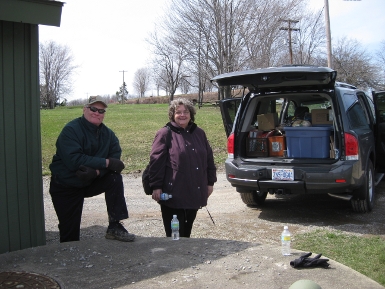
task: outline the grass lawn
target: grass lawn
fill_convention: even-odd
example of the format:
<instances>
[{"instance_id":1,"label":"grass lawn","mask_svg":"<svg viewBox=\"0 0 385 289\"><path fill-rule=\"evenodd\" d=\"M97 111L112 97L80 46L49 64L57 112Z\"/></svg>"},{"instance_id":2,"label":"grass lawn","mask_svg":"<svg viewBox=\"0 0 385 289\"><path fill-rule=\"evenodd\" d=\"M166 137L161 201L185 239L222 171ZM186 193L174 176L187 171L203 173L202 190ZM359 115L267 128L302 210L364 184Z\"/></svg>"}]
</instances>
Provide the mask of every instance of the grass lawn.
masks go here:
<instances>
[{"instance_id":1,"label":"grass lawn","mask_svg":"<svg viewBox=\"0 0 385 289\"><path fill-rule=\"evenodd\" d=\"M325 256L345 265L367 276L380 284L385 286L385 239L377 236L373 237L363 236L357 236L343 233L339 231L333 232L326 230L317 230L310 233L295 236L293 247L306 252L322 252Z\"/></svg>"},{"instance_id":2,"label":"grass lawn","mask_svg":"<svg viewBox=\"0 0 385 289\"><path fill-rule=\"evenodd\" d=\"M164 104L137 104L127 105L111 104L107 109L104 123L115 132L120 141L122 149L122 161L125 163L126 167L123 173L129 173L136 172L145 168L149 160L149 155L154 137L156 132L168 122L168 105ZM53 110L41 110L41 117L42 149L42 157L43 175L50 175L49 166L56 149L55 144L56 140L60 132L64 125L73 119L82 115L82 107L59 107ZM223 167L224 162L227 155L227 138L224 129L219 107L204 106L200 109L197 109L195 120L198 126L204 129L214 152L215 161L218 168Z\"/></svg>"},{"instance_id":3,"label":"grass lawn","mask_svg":"<svg viewBox=\"0 0 385 289\"><path fill-rule=\"evenodd\" d=\"M110 104L105 117L104 123L114 131L119 138L122 149L122 159L126 166L124 173L131 173L141 171L145 168L149 160L149 155L153 139L157 130L168 122L168 104L134 104L128 105ZM360 237L323 230L295 236L294 248L308 252L322 252L325 256L352 268L385 286L385 239L378 237ZM43 175L50 175L49 167L52 157L55 152L55 142L61 130L67 122L82 115L82 107L60 107L53 110L41 110L42 157ZM225 160L227 156L227 138L224 130L219 107L205 106L197 110L195 121L206 133L214 152L215 163L218 169L223 169Z\"/></svg>"}]
</instances>

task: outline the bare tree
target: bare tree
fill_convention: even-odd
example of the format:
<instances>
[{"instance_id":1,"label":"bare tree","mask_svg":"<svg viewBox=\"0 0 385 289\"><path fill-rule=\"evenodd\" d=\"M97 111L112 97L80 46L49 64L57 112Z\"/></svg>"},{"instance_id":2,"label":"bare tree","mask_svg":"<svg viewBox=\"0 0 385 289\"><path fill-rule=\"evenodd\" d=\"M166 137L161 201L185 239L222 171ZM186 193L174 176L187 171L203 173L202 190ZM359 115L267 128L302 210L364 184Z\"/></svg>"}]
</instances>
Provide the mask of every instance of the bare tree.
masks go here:
<instances>
[{"instance_id":1,"label":"bare tree","mask_svg":"<svg viewBox=\"0 0 385 289\"><path fill-rule=\"evenodd\" d=\"M160 84L165 86L164 88L166 92L170 94L170 101L172 101L174 97L175 93L177 89L180 85L181 80L185 77L183 69L183 63L187 56L187 52L185 50L183 46L176 46L172 43L170 38L165 37L160 40L158 36L155 32L148 41L153 46L154 60L154 66L155 72L161 80Z\"/></svg>"},{"instance_id":2,"label":"bare tree","mask_svg":"<svg viewBox=\"0 0 385 289\"><path fill-rule=\"evenodd\" d=\"M56 103L60 103L60 98L72 91L72 81L71 77L77 67L73 64L74 60L70 50L67 46L63 46L53 41L50 41L40 45L40 53L39 57L40 65L40 96L42 104L51 109L55 107Z\"/></svg>"},{"instance_id":3,"label":"bare tree","mask_svg":"<svg viewBox=\"0 0 385 289\"><path fill-rule=\"evenodd\" d=\"M68 102L68 106L78 106L83 105L88 102L84 99L75 99L73 100L72 100Z\"/></svg>"},{"instance_id":4,"label":"bare tree","mask_svg":"<svg viewBox=\"0 0 385 289\"><path fill-rule=\"evenodd\" d=\"M378 89L384 90L385 88L385 41L382 41L381 44L380 48L377 52L376 55L377 61L381 71L380 70L381 76L381 83L377 86L379 86Z\"/></svg>"},{"instance_id":5,"label":"bare tree","mask_svg":"<svg viewBox=\"0 0 385 289\"><path fill-rule=\"evenodd\" d=\"M207 81L215 75L232 71L243 69L269 66L279 61L278 52L282 51L282 45L278 40L282 37L279 31L280 18L297 16L302 10L304 0L173 0L170 11L161 27L170 41L169 44L174 50L183 47L186 57L184 64L190 80L194 76L197 82L195 85L198 89L200 96L206 88ZM230 87L220 91L218 98L223 98L231 96Z\"/></svg>"},{"instance_id":6,"label":"bare tree","mask_svg":"<svg viewBox=\"0 0 385 289\"><path fill-rule=\"evenodd\" d=\"M381 62L381 65L385 67L385 41L382 41L381 44L380 48L377 52L377 58L379 62L380 64Z\"/></svg>"},{"instance_id":7,"label":"bare tree","mask_svg":"<svg viewBox=\"0 0 385 289\"><path fill-rule=\"evenodd\" d=\"M152 76L152 80L155 86L157 92L156 95L159 96L160 96L160 92L161 90L165 91L166 95L169 95L168 87L167 82L167 74L165 70L161 67L154 61L153 64L154 67L153 68L151 76Z\"/></svg>"},{"instance_id":8,"label":"bare tree","mask_svg":"<svg viewBox=\"0 0 385 289\"><path fill-rule=\"evenodd\" d=\"M186 65L185 66L186 77L182 81L182 86L187 87L195 87L198 91L198 102L201 106L203 99L203 94L206 90L206 85L209 81L212 69L210 69L210 65L211 65L208 53L207 44L205 33L202 30L203 26L200 24L194 27L191 23L191 27L181 27L175 31L173 31L174 35L174 43L180 43L189 53L185 61ZM196 19L200 19L202 17L196 17ZM188 13L185 17L189 17ZM193 12L198 14L198 11ZM192 39L194 43L191 42Z\"/></svg>"},{"instance_id":9,"label":"bare tree","mask_svg":"<svg viewBox=\"0 0 385 289\"><path fill-rule=\"evenodd\" d=\"M145 93L148 89L150 81L150 73L148 68L141 68L136 71L134 76L133 87L135 90L139 95L139 97L144 97Z\"/></svg>"},{"instance_id":10,"label":"bare tree","mask_svg":"<svg viewBox=\"0 0 385 289\"><path fill-rule=\"evenodd\" d=\"M319 55L323 54L323 50L325 49L326 38L324 24L322 15L321 11L314 12L306 12L300 19L298 27L299 31L295 33L296 37L294 39L296 40L293 46L293 57L296 64L311 64L313 65L317 63Z\"/></svg>"},{"instance_id":11,"label":"bare tree","mask_svg":"<svg viewBox=\"0 0 385 289\"><path fill-rule=\"evenodd\" d=\"M232 0L174 0L172 6L172 11L168 14L168 18L165 26L171 35L174 45L183 46L188 53L188 57L189 67L190 71L198 75L198 91L202 93L206 79L213 75L213 70L220 73L238 70L239 52L242 48L243 42L238 33L235 33L240 24L238 22L250 9L244 9L243 3L248 1Z\"/></svg>"},{"instance_id":12,"label":"bare tree","mask_svg":"<svg viewBox=\"0 0 385 289\"><path fill-rule=\"evenodd\" d=\"M152 79L156 89L156 96L160 96L160 90L164 87L163 83L162 78L158 76L158 72L154 72L156 71L154 69L151 74ZM166 94L167 96L167 93Z\"/></svg>"},{"instance_id":13,"label":"bare tree","mask_svg":"<svg viewBox=\"0 0 385 289\"><path fill-rule=\"evenodd\" d=\"M158 24L158 35L163 35L151 43L158 51L155 63L162 64L157 66L158 75L163 81L157 81L157 87L163 86L165 90L171 93L175 88L170 80L175 79L180 89L181 81L187 81L192 87L197 88L200 102L202 101L203 93L210 88L209 79L218 74L245 69L251 69L288 64L289 54L287 44L283 40L288 38L287 32L280 29L285 22L299 20L298 30L295 34L296 43L293 47L294 62L299 64L325 65L325 32L322 11L313 12L307 9L307 0L172 0L170 8L164 21ZM362 50L358 43L348 42L347 46L339 45L335 46L335 55L336 66L340 80L352 83L363 88L368 87L378 87L384 78L380 81L378 70L374 65L367 52ZM232 96L230 87L226 88L218 88L218 99L226 98ZM171 77L170 71L178 71L178 77ZM356 67L359 62L360 68Z\"/></svg>"},{"instance_id":14,"label":"bare tree","mask_svg":"<svg viewBox=\"0 0 385 289\"><path fill-rule=\"evenodd\" d=\"M180 88L183 94L185 94L189 93L189 92L191 88L191 86L188 80L186 79L188 78L184 78L181 80L180 87Z\"/></svg>"},{"instance_id":15,"label":"bare tree","mask_svg":"<svg viewBox=\"0 0 385 289\"><path fill-rule=\"evenodd\" d=\"M357 40L351 39L343 38L339 39L333 47L333 60L334 68L337 72L337 81L348 83L356 86L362 89L371 88L376 88L381 81L379 69L372 60L372 56L367 52Z\"/></svg>"},{"instance_id":16,"label":"bare tree","mask_svg":"<svg viewBox=\"0 0 385 289\"><path fill-rule=\"evenodd\" d=\"M299 20L304 10L304 0L287 0L283 1L277 0L266 1L260 0L255 1L251 0L256 9L254 9L242 31L243 37L246 39L245 46L247 57L247 66L244 68L250 68L254 69L258 68L281 65L289 63L288 45L284 40L288 38L288 34L280 29L285 21Z\"/></svg>"}]
</instances>

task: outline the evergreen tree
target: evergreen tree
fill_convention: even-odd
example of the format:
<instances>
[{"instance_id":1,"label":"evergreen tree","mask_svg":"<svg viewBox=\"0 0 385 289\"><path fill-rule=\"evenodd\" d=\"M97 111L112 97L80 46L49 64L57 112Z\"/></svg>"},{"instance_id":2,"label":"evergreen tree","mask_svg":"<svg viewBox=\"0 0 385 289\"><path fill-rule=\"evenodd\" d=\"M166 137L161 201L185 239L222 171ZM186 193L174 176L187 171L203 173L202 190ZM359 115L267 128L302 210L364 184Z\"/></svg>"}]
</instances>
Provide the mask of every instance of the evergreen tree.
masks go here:
<instances>
[{"instance_id":1,"label":"evergreen tree","mask_svg":"<svg viewBox=\"0 0 385 289\"><path fill-rule=\"evenodd\" d=\"M117 97L118 97L120 103L122 104L127 100L128 94L127 86L125 82L123 82L123 85L119 87L119 91L116 92Z\"/></svg>"}]
</instances>

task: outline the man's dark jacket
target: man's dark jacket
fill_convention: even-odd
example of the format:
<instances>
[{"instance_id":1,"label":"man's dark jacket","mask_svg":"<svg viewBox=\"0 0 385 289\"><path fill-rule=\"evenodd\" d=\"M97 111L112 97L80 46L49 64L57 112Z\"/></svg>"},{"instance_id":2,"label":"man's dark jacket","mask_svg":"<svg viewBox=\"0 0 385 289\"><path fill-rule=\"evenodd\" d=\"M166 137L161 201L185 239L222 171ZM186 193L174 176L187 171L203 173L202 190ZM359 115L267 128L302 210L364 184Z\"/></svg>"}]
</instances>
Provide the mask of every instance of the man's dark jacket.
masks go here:
<instances>
[{"instance_id":1,"label":"man's dark jacket","mask_svg":"<svg viewBox=\"0 0 385 289\"><path fill-rule=\"evenodd\" d=\"M103 124L97 126L89 122L83 116L69 122L63 129L58 138L56 144L56 153L53 157L50 169L52 174L60 184L71 187L84 187L90 185L93 181L86 182L82 181L76 176L76 172L81 164L82 165L100 170L100 177L106 174L106 159L110 157L120 159L121 153L121 148L118 139L113 131Z\"/></svg>"}]
</instances>

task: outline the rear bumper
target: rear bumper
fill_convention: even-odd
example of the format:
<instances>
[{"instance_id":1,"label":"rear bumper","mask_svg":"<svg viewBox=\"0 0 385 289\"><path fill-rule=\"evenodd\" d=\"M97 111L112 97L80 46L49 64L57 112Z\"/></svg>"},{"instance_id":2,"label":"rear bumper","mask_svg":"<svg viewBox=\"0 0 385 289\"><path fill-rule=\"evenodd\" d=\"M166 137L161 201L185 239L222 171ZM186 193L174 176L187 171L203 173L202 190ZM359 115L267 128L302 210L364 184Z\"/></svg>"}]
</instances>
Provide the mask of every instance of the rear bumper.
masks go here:
<instances>
[{"instance_id":1,"label":"rear bumper","mask_svg":"<svg viewBox=\"0 0 385 289\"><path fill-rule=\"evenodd\" d=\"M284 189L296 194L301 193L322 194L326 194L330 193L337 194L349 193L358 188L362 185L364 173L361 168L361 163L358 161L339 161L331 165L330 164L293 166L266 165L262 166L254 164L250 164L244 163L238 164L233 160L228 159L225 164L227 179L230 183L240 191L247 190L269 191L269 189ZM278 181L272 180L272 168L281 168L294 169L294 181Z\"/></svg>"}]
</instances>

